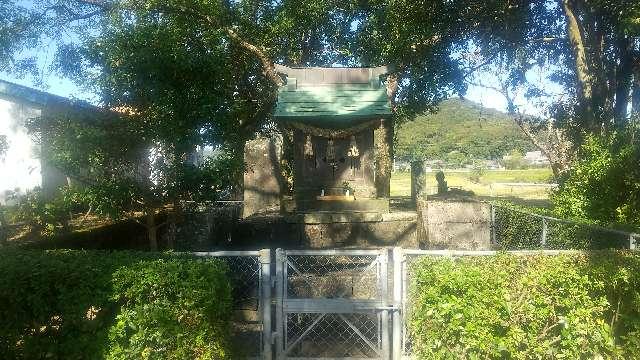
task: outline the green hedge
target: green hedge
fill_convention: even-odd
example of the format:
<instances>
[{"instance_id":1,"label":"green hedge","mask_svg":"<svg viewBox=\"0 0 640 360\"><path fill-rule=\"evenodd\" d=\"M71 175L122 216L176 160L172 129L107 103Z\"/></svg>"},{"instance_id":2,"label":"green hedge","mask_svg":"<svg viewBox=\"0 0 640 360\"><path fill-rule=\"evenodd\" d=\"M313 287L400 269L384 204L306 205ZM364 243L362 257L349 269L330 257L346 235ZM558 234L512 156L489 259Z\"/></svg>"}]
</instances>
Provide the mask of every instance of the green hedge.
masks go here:
<instances>
[{"instance_id":1,"label":"green hedge","mask_svg":"<svg viewBox=\"0 0 640 360\"><path fill-rule=\"evenodd\" d=\"M184 256L129 252L71 251L28 251L0 250L0 359L230 359L229 324L231 313L231 290L224 263L213 259L200 259Z\"/></svg>"},{"instance_id":2,"label":"green hedge","mask_svg":"<svg viewBox=\"0 0 640 360\"><path fill-rule=\"evenodd\" d=\"M421 359L519 359L640 358L640 253L601 251L588 254L577 253L569 255L551 256L540 255L528 256L499 255L491 257L473 257L458 259L423 258L411 264L412 278L409 313L409 330L412 340L414 353Z\"/></svg>"},{"instance_id":3,"label":"green hedge","mask_svg":"<svg viewBox=\"0 0 640 360\"><path fill-rule=\"evenodd\" d=\"M547 220L547 234L546 249L588 249L594 250L609 249L621 249L628 248L629 240L628 236L608 231L604 228L597 227L586 223L569 223ZM496 241L502 250L541 249L541 237L543 229L542 218L522 211L516 207L504 206L495 206L495 223Z\"/></svg>"}]
</instances>

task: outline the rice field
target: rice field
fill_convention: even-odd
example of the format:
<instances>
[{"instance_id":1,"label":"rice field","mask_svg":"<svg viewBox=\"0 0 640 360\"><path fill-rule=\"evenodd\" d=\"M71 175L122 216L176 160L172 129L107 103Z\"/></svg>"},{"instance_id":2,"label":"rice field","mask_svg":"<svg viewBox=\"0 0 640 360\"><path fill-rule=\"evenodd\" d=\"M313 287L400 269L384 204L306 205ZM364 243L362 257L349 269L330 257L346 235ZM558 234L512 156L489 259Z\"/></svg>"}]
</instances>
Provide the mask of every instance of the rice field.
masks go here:
<instances>
[{"instance_id":1,"label":"rice field","mask_svg":"<svg viewBox=\"0 0 640 360\"><path fill-rule=\"evenodd\" d=\"M487 170L476 183L472 178L472 174L467 171L456 170L444 171L446 180L449 187L473 191L476 195L484 197L510 197L531 200L546 200L549 196L549 192L552 187L552 172L548 168L524 170ZM410 196L410 172L396 172L392 174L391 185L391 196ZM438 190L434 172L427 173L427 194L434 194Z\"/></svg>"}]
</instances>

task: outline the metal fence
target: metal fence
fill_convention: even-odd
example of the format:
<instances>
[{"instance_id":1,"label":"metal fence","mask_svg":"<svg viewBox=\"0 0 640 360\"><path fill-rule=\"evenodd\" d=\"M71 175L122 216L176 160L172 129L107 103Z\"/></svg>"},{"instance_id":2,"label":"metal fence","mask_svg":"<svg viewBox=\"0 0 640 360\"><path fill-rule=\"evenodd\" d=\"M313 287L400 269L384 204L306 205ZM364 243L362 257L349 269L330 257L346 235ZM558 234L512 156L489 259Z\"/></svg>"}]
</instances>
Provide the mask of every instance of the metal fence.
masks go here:
<instances>
[{"instance_id":1,"label":"metal fence","mask_svg":"<svg viewBox=\"0 0 640 360\"><path fill-rule=\"evenodd\" d=\"M271 281L271 252L268 248L260 251L230 251L208 252L196 252L195 255L206 257L216 257L227 263L231 280L234 314L232 323L233 339L241 353L237 355L245 358L270 359L271 347Z\"/></svg>"},{"instance_id":2,"label":"metal fence","mask_svg":"<svg viewBox=\"0 0 640 360\"><path fill-rule=\"evenodd\" d=\"M195 253L200 256L217 257L227 262L232 277L235 314L233 338L247 351L236 356L245 358L276 359L372 359L396 360L412 358L412 337L409 325L412 308L409 290L414 279L413 265L419 258L430 257L492 256L499 252L490 251L419 250L396 247L373 250L287 250L235 251ZM575 250L524 250L508 252L515 255L543 254L548 255L576 252Z\"/></svg>"},{"instance_id":3,"label":"metal fence","mask_svg":"<svg viewBox=\"0 0 640 360\"><path fill-rule=\"evenodd\" d=\"M510 250L541 249L588 249L592 250L612 248L625 249L635 249L640 239L640 234L601 227L596 225L588 224L536 214L505 206L491 204L491 230L492 243L501 249Z\"/></svg>"}]
</instances>

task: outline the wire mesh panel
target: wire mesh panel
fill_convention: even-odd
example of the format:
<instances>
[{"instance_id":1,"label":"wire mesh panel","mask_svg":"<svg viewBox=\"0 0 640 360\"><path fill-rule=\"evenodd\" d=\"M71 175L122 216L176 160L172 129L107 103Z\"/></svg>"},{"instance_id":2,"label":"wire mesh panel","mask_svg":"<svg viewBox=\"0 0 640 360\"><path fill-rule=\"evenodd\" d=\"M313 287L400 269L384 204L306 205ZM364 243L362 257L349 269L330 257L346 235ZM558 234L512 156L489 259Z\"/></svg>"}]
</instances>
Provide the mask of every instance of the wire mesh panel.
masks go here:
<instances>
[{"instance_id":1,"label":"wire mesh panel","mask_svg":"<svg viewBox=\"0 0 640 360\"><path fill-rule=\"evenodd\" d=\"M379 270L378 254L368 255L289 255L286 260L287 298L337 298L360 299L376 299L379 295L378 279L379 275Z\"/></svg>"},{"instance_id":2,"label":"wire mesh panel","mask_svg":"<svg viewBox=\"0 0 640 360\"><path fill-rule=\"evenodd\" d=\"M259 305L261 263L258 256L223 256L219 258L226 262L229 268L229 275L231 279L232 287L232 293L234 304L234 309L241 310L248 310L259 311Z\"/></svg>"},{"instance_id":3,"label":"wire mesh panel","mask_svg":"<svg viewBox=\"0 0 640 360\"><path fill-rule=\"evenodd\" d=\"M441 257L458 258L472 256L493 256L500 253L496 251L432 250L406 250L397 247L394 253L394 261L401 260L401 266L402 278L400 291L401 295L401 310L398 314L401 324L399 336L400 338L401 351L396 355L395 351L393 359L412 359L416 358L413 353L415 349L414 335L411 329L411 323L413 307L411 289L416 280L416 264L421 258L430 257ZM522 256L533 255L557 255L575 252L571 250L523 250L519 251L508 251L509 254ZM401 254L397 258L395 255L396 250ZM397 335L394 330L394 337Z\"/></svg>"},{"instance_id":4,"label":"wire mesh panel","mask_svg":"<svg viewBox=\"0 0 640 360\"><path fill-rule=\"evenodd\" d=\"M589 250L615 248L622 249L631 247L636 234L602 227L596 225L555 218L527 212L509 207L492 205L493 212L492 221L493 237L496 245L501 249L508 250L556 249L585 249Z\"/></svg>"},{"instance_id":5,"label":"wire mesh panel","mask_svg":"<svg viewBox=\"0 0 640 360\"><path fill-rule=\"evenodd\" d=\"M410 301L411 299L408 293L410 286L414 280L412 276L413 274L412 267L414 263L424 255L414 254L405 254L403 259L402 266L402 301L401 310L404 320L402 323L402 339L401 343L402 349L401 353L403 357L410 356L412 353L412 335L406 320L411 318L412 305Z\"/></svg>"},{"instance_id":6,"label":"wire mesh panel","mask_svg":"<svg viewBox=\"0 0 640 360\"><path fill-rule=\"evenodd\" d=\"M263 281L262 264L264 255L257 251L225 251L221 252L195 253L201 256L215 257L225 262L228 267L228 274L232 288L232 297L234 313L232 321L233 340L236 345L237 356L244 358L260 358L263 353L263 324L262 307L269 304L262 304L262 285Z\"/></svg>"},{"instance_id":7,"label":"wire mesh panel","mask_svg":"<svg viewBox=\"0 0 640 360\"><path fill-rule=\"evenodd\" d=\"M323 358L347 358L351 357L362 358L375 358L379 356L379 322L377 314L318 314L296 313L287 315L287 337L290 347L288 355L292 357Z\"/></svg>"},{"instance_id":8,"label":"wire mesh panel","mask_svg":"<svg viewBox=\"0 0 640 360\"><path fill-rule=\"evenodd\" d=\"M278 250L278 284L276 297L281 296L276 309L277 332L282 333L277 347L277 359L304 358L334 358L386 359L388 352L388 313L382 306L387 296L387 252L382 250L343 251L339 250L315 251L286 251Z\"/></svg>"}]
</instances>

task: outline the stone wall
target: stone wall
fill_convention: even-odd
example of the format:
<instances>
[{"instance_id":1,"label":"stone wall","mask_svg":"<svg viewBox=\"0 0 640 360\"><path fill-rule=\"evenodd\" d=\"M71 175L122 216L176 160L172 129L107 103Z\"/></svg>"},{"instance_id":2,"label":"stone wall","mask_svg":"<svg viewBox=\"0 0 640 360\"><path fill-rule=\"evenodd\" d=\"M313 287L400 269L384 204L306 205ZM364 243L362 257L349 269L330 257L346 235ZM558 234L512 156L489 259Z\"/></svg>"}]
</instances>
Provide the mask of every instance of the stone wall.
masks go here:
<instances>
[{"instance_id":1,"label":"stone wall","mask_svg":"<svg viewBox=\"0 0 640 360\"><path fill-rule=\"evenodd\" d=\"M491 250L491 212L489 204L468 200L440 200L419 200L417 205L418 211L418 239L421 248L432 249L477 250Z\"/></svg>"},{"instance_id":2,"label":"stone wall","mask_svg":"<svg viewBox=\"0 0 640 360\"><path fill-rule=\"evenodd\" d=\"M298 240L299 247L318 249L327 248L356 247L360 248L367 247L401 246L407 248L417 248L416 227L416 214L412 212L400 213L370 214L376 218L352 218L348 217L343 219L337 218L326 219L318 218L314 219L308 217L292 224L301 229L301 235Z\"/></svg>"},{"instance_id":3,"label":"stone wall","mask_svg":"<svg viewBox=\"0 0 640 360\"><path fill-rule=\"evenodd\" d=\"M417 204L418 213L409 211L386 213L317 213L290 215L282 215L277 212L256 214L246 218L240 218L242 209L240 205L199 209L185 212L173 225L162 227L159 232L161 248L165 249L172 243L177 251L248 250L281 247L291 249L374 248L397 246L408 248L473 250L491 250L491 234L490 205L473 201L453 200L419 200ZM102 228L98 230L67 237L58 242L48 242L50 248L144 249L148 246L144 229L134 222L125 222ZM162 217L159 222L168 220Z\"/></svg>"},{"instance_id":4,"label":"stone wall","mask_svg":"<svg viewBox=\"0 0 640 360\"><path fill-rule=\"evenodd\" d=\"M280 165L281 153L281 142L273 139L257 139L246 142L244 153L244 160L247 168L244 174L244 207L242 216L247 217L253 214L267 210L274 209L279 209L280 205L281 192L285 185Z\"/></svg>"},{"instance_id":5,"label":"stone wall","mask_svg":"<svg viewBox=\"0 0 640 360\"><path fill-rule=\"evenodd\" d=\"M253 249L282 247L291 249L302 248L326 249L347 247L366 248L377 248L383 246L402 246L408 248L417 248L416 225L416 212L409 212L382 214L363 214L355 217L345 214L338 216L317 216L311 214L288 216L277 213L268 213L258 214L242 219L233 216L240 212L231 208L216 208L185 214L183 221L177 224L175 234L175 244L179 251L208 251L216 249Z\"/></svg>"}]
</instances>

